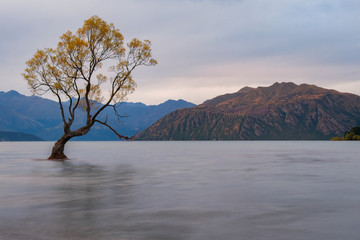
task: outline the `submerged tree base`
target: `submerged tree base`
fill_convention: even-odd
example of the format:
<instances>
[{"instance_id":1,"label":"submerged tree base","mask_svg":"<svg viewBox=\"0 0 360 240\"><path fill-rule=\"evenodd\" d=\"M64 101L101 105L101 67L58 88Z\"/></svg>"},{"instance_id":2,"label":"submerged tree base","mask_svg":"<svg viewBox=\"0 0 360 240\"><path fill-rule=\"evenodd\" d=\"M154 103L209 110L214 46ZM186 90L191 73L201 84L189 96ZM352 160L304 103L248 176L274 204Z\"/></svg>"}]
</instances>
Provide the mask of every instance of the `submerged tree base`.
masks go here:
<instances>
[{"instance_id":1,"label":"submerged tree base","mask_svg":"<svg viewBox=\"0 0 360 240\"><path fill-rule=\"evenodd\" d=\"M60 161L69 160L67 157L64 153L60 154L53 154L47 159L50 160L55 160Z\"/></svg>"},{"instance_id":2,"label":"submerged tree base","mask_svg":"<svg viewBox=\"0 0 360 240\"><path fill-rule=\"evenodd\" d=\"M64 150L66 142L72 137L64 134L54 145L52 149L52 152L48 160L58 160L62 161L64 160L68 160L67 156L64 154Z\"/></svg>"}]
</instances>

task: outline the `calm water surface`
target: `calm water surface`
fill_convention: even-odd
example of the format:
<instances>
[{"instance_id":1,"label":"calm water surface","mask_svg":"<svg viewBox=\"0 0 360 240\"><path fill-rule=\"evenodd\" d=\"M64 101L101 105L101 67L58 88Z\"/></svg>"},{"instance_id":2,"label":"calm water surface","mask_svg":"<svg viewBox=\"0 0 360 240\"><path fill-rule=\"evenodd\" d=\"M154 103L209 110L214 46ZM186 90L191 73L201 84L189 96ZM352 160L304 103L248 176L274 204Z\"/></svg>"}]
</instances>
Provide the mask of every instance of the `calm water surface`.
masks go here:
<instances>
[{"instance_id":1,"label":"calm water surface","mask_svg":"<svg viewBox=\"0 0 360 240\"><path fill-rule=\"evenodd\" d=\"M265 141L211 142L71 142L67 147L67 155L73 159L65 162L42 161L48 156L52 143L32 143L28 142L14 143L0 143L0 240L89 240L242 240L351 240L360 239L360 142L296 141Z\"/></svg>"}]
</instances>

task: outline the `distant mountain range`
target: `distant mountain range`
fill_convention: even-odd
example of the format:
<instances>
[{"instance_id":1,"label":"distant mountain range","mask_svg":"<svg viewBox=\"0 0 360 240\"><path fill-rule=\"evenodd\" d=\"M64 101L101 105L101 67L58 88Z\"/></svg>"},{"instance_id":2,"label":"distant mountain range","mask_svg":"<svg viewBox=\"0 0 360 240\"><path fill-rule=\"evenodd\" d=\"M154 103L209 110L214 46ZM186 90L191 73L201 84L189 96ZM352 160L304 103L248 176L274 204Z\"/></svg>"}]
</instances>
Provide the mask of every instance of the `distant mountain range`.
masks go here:
<instances>
[{"instance_id":1,"label":"distant mountain range","mask_svg":"<svg viewBox=\"0 0 360 240\"><path fill-rule=\"evenodd\" d=\"M58 103L48 99L35 96L25 96L13 90L8 92L0 92L0 131L20 132L34 135L45 140L56 140L63 134L63 126ZM136 133L145 129L162 117L171 112L178 109L196 106L194 104L181 100L170 100L158 105L146 105L142 103L137 103L125 102L119 105L117 109L120 115L125 116L118 119L115 115L112 107L105 109L101 116L104 120L108 115L108 123L111 125L123 135L128 136L132 136ZM101 125L95 125L88 134L73 140L118 140L118 137L106 127ZM85 121L86 117L83 111L79 110L77 114L77 119L74 123L74 128L78 127Z\"/></svg>"},{"instance_id":2,"label":"distant mountain range","mask_svg":"<svg viewBox=\"0 0 360 240\"><path fill-rule=\"evenodd\" d=\"M360 96L347 93L341 93L337 91L306 84L297 85L293 83L276 83L271 86L254 88L246 87L234 93L222 95L207 101L200 105L190 108L177 110L165 116L137 136L138 140L294 140L329 139L334 136L341 135L347 130L354 126L360 126Z\"/></svg>"},{"instance_id":3,"label":"distant mountain range","mask_svg":"<svg viewBox=\"0 0 360 240\"><path fill-rule=\"evenodd\" d=\"M0 131L0 142L5 141L42 141L44 140L36 136L35 135L18 132L8 132Z\"/></svg>"}]
</instances>

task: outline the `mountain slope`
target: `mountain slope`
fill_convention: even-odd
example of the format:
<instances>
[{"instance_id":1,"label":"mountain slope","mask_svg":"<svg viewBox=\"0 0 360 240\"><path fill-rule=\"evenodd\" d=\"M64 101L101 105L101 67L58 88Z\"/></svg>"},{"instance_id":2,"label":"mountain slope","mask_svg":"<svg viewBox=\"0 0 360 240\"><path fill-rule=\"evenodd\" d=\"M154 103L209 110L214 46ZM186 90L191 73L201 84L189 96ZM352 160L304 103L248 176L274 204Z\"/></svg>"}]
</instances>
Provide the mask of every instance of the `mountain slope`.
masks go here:
<instances>
[{"instance_id":1,"label":"mountain slope","mask_svg":"<svg viewBox=\"0 0 360 240\"><path fill-rule=\"evenodd\" d=\"M5 131L22 132L35 135L46 140L57 140L63 133L62 127L63 127L58 103L51 100L35 96L24 96L15 91L0 92L0 131ZM195 106L194 104L181 100L170 100L158 105L146 105L142 103L136 103L124 102L117 107L119 114L125 117L118 119L115 115L112 107L107 108L100 116L104 119L107 118L109 123L122 134L126 136L132 136L136 133L145 129L162 117L171 112L180 108L185 108ZM103 125L95 124L88 134L73 140L118 140L118 138L113 132ZM73 127L74 129L81 126L82 123L86 121L86 117L83 111L79 110L76 115L77 117ZM64 103L65 109L68 103Z\"/></svg>"},{"instance_id":2,"label":"mountain slope","mask_svg":"<svg viewBox=\"0 0 360 240\"><path fill-rule=\"evenodd\" d=\"M353 126L360 125L360 96L347 93L343 93L306 84L297 85L293 83L276 83L269 87L259 87L255 89L246 87L235 93L222 95L206 101L202 104L192 108L178 110L169 114L138 135L137 139L144 140L261 140L276 139L280 140L293 139L328 139L345 131Z\"/></svg>"},{"instance_id":3,"label":"mountain slope","mask_svg":"<svg viewBox=\"0 0 360 240\"><path fill-rule=\"evenodd\" d=\"M44 140L36 136L35 135L18 132L14 132L0 131L0 142L3 141L42 141Z\"/></svg>"}]
</instances>

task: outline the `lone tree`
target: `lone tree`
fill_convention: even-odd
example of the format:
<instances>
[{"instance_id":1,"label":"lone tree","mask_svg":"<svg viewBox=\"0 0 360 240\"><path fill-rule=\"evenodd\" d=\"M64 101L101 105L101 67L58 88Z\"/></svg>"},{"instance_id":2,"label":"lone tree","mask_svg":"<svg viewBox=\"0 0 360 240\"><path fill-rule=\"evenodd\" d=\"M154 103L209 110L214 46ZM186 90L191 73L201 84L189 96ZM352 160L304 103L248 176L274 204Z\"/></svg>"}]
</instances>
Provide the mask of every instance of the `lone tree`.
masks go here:
<instances>
[{"instance_id":1,"label":"lone tree","mask_svg":"<svg viewBox=\"0 0 360 240\"><path fill-rule=\"evenodd\" d=\"M34 95L41 95L49 92L56 96L59 104L65 132L53 146L51 156L47 159L58 159L63 160L68 159L64 153L64 146L71 138L87 134L95 123L104 125L111 129L119 138L128 139L128 137L121 135L105 121L99 119L99 114L107 107L116 105L124 100L126 96L135 90L136 84L132 77L132 72L139 66L149 66L156 65L157 61L151 56L151 43L147 40L141 41L135 38L127 44L127 50L124 46L123 36L120 32L112 23L108 24L96 15L84 21L83 26L74 33L69 31L62 35L56 49L46 48L42 50L38 50L30 60L26 62L27 67L23 75ZM86 120L80 128L76 129L71 128L79 109L86 112ZM109 67L108 72L102 69L105 62ZM65 101L70 105L64 105Z\"/></svg>"}]
</instances>

